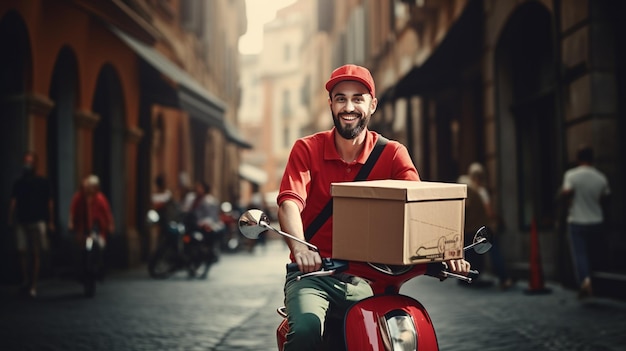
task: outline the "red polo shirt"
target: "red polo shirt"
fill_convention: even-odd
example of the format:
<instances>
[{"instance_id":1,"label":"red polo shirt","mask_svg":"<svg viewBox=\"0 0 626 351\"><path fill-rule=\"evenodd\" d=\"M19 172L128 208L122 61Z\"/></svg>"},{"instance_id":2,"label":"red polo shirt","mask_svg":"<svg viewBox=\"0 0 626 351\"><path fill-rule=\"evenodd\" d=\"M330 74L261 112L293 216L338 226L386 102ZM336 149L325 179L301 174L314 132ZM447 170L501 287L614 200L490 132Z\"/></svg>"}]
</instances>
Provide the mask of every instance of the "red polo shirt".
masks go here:
<instances>
[{"instance_id":1,"label":"red polo shirt","mask_svg":"<svg viewBox=\"0 0 626 351\"><path fill-rule=\"evenodd\" d=\"M364 149L357 159L351 163L344 162L339 155L334 142L334 129L322 132L306 137L297 140L293 147L282 179L277 201L279 205L286 200L292 200L299 206L305 230L321 211L331 197L330 193L331 183L336 182L349 182L353 180L371 153L379 136L376 132L367 131ZM393 179L420 181L419 176L405 146L395 141L390 140L367 179L372 180ZM332 257L332 216L313 237L311 243L317 246L322 257Z\"/></svg>"}]
</instances>

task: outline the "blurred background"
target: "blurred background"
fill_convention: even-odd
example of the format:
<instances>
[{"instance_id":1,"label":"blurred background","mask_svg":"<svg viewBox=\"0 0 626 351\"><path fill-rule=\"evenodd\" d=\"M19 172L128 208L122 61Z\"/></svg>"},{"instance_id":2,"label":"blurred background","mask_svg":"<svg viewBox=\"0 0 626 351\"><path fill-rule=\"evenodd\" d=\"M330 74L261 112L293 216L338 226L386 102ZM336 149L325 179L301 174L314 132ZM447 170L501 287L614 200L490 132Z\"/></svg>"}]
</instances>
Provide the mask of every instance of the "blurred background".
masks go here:
<instances>
[{"instance_id":1,"label":"blurred background","mask_svg":"<svg viewBox=\"0 0 626 351\"><path fill-rule=\"evenodd\" d=\"M34 150L39 154L39 171L53 181L57 226L43 277L60 274L67 267L71 238L67 228L70 200L84 176L94 173L101 177L102 189L111 202L117 229L109 244L114 268L125 269L145 263L150 240L145 220L156 176L163 175L167 186L179 199L195 180L208 181L216 198L244 207L259 190L272 207L290 148L298 137L333 127L324 84L333 69L345 63L365 65L374 76L379 104L369 127L406 145L424 181L455 182L474 161L484 165L493 204L502 221L497 228L506 262L516 276L526 276L529 270L531 225L535 223L540 241L542 269L548 279L575 286L563 215L555 202L564 172L573 165L579 144L593 145L597 167L608 176L613 196L607 230L598 238L594 256L595 293L609 295L626 290L626 240L623 218L625 190L619 179L625 179L626 57L625 2L605 0L280 0L5 0L0 3L0 159L4 165L0 179L0 283L18 283L20 272L13 236L7 234L7 215L12 183L20 174L23 151Z\"/></svg>"}]
</instances>

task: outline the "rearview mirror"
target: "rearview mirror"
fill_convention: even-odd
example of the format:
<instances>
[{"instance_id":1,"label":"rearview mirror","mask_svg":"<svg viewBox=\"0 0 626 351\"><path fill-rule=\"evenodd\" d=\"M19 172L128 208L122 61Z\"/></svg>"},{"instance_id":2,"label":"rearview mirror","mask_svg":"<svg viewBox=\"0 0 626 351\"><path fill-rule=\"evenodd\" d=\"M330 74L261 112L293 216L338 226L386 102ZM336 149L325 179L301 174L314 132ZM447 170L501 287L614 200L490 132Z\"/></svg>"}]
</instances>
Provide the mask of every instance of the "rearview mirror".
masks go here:
<instances>
[{"instance_id":1,"label":"rearview mirror","mask_svg":"<svg viewBox=\"0 0 626 351\"><path fill-rule=\"evenodd\" d=\"M492 246L491 242L493 239L493 234L489 228L483 225L476 233L474 237L473 242L470 246L466 247L465 249L473 248L475 252L479 254L483 254L490 250Z\"/></svg>"},{"instance_id":2,"label":"rearview mirror","mask_svg":"<svg viewBox=\"0 0 626 351\"><path fill-rule=\"evenodd\" d=\"M264 232L268 230L267 226L269 226L269 219L267 215L260 210L256 209L252 209L243 213L240 217L238 222L238 226L241 233L246 237L250 239L257 239Z\"/></svg>"}]
</instances>

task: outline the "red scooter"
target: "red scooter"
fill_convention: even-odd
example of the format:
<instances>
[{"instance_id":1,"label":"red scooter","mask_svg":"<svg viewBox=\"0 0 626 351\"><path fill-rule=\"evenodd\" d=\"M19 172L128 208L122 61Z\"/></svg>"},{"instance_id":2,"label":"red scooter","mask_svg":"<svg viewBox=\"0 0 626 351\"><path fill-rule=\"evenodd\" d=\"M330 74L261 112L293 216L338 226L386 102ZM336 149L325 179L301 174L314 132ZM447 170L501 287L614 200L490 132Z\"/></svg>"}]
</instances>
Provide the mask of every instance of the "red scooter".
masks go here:
<instances>
[{"instance_id":1,"label":"red scooter","mask_svg":"<svg viewBox=\"0 0 626 351\"><path fill-rule=\"evenodd\" d=\"M369 281L373 291L373 296L362 300L354 304L341 316L329 316L323 342L323 350L376 351L438 350L438 344L433 324L425 308L419 301L399 293L400 287L408 280L420 275L432 276L441 280L452 277L471 283L472 277L477 275L478 271L471 271L469 276L459 275L448 271L444 262L438 262L416 265L398 266L324 258L320 271L300 275L297 279L305 279L311 276L330 275L341 272L360 277ZM269 230L307 245L314 250L318 250L314 245L272 227L267 216L262 211L253 209L246 212L239 219L239 229L247 237L253 239L263 232ZM490 242L491 234L487 227L482 227L476 233L472 244L463 249L467 250L472 248L480 255L492 248ZM278 313L285 317L277 329L278 350L282 351L289 328L284 307L278 309ZM297 264L291 263L287 265L287 270L297 270Z\"/></svg>"}]
</instances>

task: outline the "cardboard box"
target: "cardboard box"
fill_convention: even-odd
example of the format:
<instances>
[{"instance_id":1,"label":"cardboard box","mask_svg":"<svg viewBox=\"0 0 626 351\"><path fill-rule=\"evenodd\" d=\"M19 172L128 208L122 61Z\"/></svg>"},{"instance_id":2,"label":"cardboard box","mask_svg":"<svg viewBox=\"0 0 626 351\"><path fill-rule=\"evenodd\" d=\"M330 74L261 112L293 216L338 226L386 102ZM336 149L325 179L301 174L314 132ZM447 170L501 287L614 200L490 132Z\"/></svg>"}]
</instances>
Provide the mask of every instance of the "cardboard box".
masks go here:
<instances>
[{"instance_id":1,"label":"cardboard box","mask_svg":"<svg viewBox=\"0 0 626 351\"><path fill-rule=\"evenodd\" d=\"M333 258L398 265L415 264L463 258L465 202L468 187L464 184L391 180L334 183L330 186L333 199Z\"/></svg>"}]
</instances>

